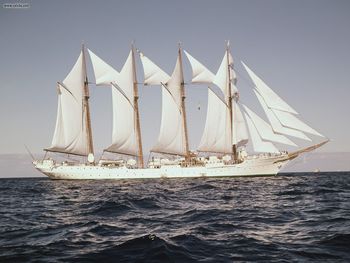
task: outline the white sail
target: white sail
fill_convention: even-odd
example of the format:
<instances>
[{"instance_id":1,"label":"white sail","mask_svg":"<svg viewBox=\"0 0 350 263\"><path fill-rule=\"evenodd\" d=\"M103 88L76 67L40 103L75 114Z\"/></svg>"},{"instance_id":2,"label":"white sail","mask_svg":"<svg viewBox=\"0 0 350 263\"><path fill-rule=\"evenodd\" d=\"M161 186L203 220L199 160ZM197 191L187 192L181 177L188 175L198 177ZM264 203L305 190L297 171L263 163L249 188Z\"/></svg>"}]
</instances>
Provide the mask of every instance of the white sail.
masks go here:
<instances>
[{"instance_id":1,"label":"white sail","mask_svg":"<svg viewBox=\"0 0 350 263\"><path fill-rule=\"evenodd\" d=\"M140 51L140 58L143 66L144 74L144 84L147 85L160 85L160 83L161 83L165 84L170 78L170 76L161 69L153 62L147 57L142 53Z\"/></svg>"},{"instance_id":2,"label":"white sail","mask_svg":"<svg viewBox=\"0 0 350 263\"><path fill-rule=\"evenodd\" d=\"M130 51L129 55L120 73L113 83L112 88L113 112L112 144L105 150L107 151L131 155L136 156L138 152L138 148L136 136L135 120L134 99L133 91L134 85L134 77L133 66L132 51Z\"/></svg>"},{"instance_id":3,"label":"white sail","mask_svg":"<svg viewBox=\"0 0 350 263\"><path fill-rule=\"evenodd\" d=\"M210 88L208 91L208 100L207 117L204 131L198 149L200 151L224 153L232 153L232 144L239 146L246 144L248 140L248 135L244 119L239 107L235 101L232 101L233 112L232 121L232 133L231 135L230 120L230 112L227 106ZM226 103L228 103L229 97L228 88L231 83L231 93L239 92L235 86L236 79L236 75L232 67L233 63L233 59L229 51L227 50L216 75L215 75L204 66L199 61L195 59L187 52L185 52L191 64L193 77L192 82L199 83L212 83L218 86L224 95Z\"/></svg>"},{"instance_id":4,"label":"white sail","mask_svg":"<svg viewBox=\"0 0 350 263\"><path fill-rule=\"evenodd\" d=\"M110 85L110 83L114 81L118 78L119 74L119 72L117 71L112 67L100 58L94 53L90 50L88 48L88 50L91 60L94 72L96 83L96 85Z\"/></svg>"},{"instance_id":5,"label":"white sail","mask_svg":"<svg viewBox=\"0 0 350 263\"><path fill-rule=\"evenodd\" d=\"M224 102L210 89L208 89L208 103L206 121L204 130L198 149L199 151L208 152L227 153L231 153L232 151L230 120L230 113L228 108Z\"/></svg>"},{"instance_id":6,"label":"white sail","mask_svg":"<svg viewBox=\"0 0 350 263\"><path fill-rule=\"evenodd\" d=\"M273 109L272 110L280 121L282 125L287 127L299 130L305 132L315 135L319 136L324 137L324 136L306 124L300 120L295 116L288 112L281 111Z\"/></svg>"},{"instance_id":7,"label":"white sail","mask_svg":"<svg viewBox=\"0 0 350 263\"><path fill-rule=\"evenodd\" d=\"M215 77L216 76L201 63L189 54L188 52L184 51L191 65L192 71L192 83L212 83Z\"/></svg>"},{"instance_id":8,"label":"white sail","mask_svg":"<svg viewBox=\"0 0 350 263\"><path fill-rule=\"evenodd\" d=\"M279 151L271 142L267 141L263 141L258 132L256 127L248 114L244 113L250 135L251 140L253 148L255 152L268 153L279 153Z\"/></svg>"},{"instance_id":9,"label":"white sail","mask_svg":"<svg viewBox=\"0 0 350 263\"><path fill-rule=\"evenodd\" d=\"M180 155L187 155L186 148L185 130L184 123L184 113L182 112L181 103L182 98L181 93L181 86L183 83L183 79L182 66L180 60L180 56L178 56L175 68L171 77L166 84L166 89L163 85L162 92L162 111L161 124L159 136L156 144L152 149L152 151L157 152L173 154Z\"/></svg>"},{"instance_id":10,"label":"white sail","mask_svg":"<svg viewBox=\"0 0 350 263\"><path fill-rule=\"evenodd\" d=\"M245 145L248 141L249 137L247 130L247 129L243 115L238 104L234 99L232 102L233 111L233 115L232 140L232 144L239 146Z\"/></svg>"},{"instance_id":11,"label":"white sail","mask_svg":"<svg viewBox=\"0 0 350 263\"><path fill-rule=\"evenodd\" d=\"M257 129L259 134L262 139L279 143L292 146L297 146L296 144L286 137L280 134L275 134L271 126L245 105L243 105L244 109L249 116L252 121Z\"/></svg>"},{"instance_id":12,"label":"white sail","mask_svg":"<svg viewBox=\"0 0 350 263\"><path fill-rule=\"evenodd\" d=\"M226 50L226 51L219 68L214 78L213 83L219 87L223 93L225 97L225 98L227 102L229 95L228 90L229 82L231 82L231 95L238 92L238 90L235 84L236 80L236 74L233 69L233 60L232 56L229 51L230 50Z\"/></svg>"},{"instance_id":13,"label":"white sail","mask_svg":"<svg viewBox=\"0 0 350 263\"><path fill-rule=\"evenodd\" d=\"M83 109L84 84L85 80L85 68L83 56L83 51L82 51L77 61L72 69L63 82L58 84L58 105L56 125L51 147L46 150L71 154L82 155L88 155L88 139L86 126Z\"/></svg>"},{"instance_id":14,"label":"white sail","mask_svg":"<svg viewBox=\"0 0 350 263\"><path fill-rule=\"evenodd\" d=\"M216 74L215 75L201 63L187 52L184 51L191 65L192 71L192 83L212 83L218 86L225 96L228 97L227 88L228 90L228 66L230 70L231 89L233 94L238 91L238 90L235 84L236 82L236 74L232 67L233 65L233 60L232 56L230 52L226 51L220 66ZM229 57L227 60L227 53Z\"/></svg>"},{"instance_id":15,"label":"white sail","mask_svg":"<svg viewBox=\"0 0 350 263\"><path fill-rule=\"evenodd\" d=\"M133 87L134 83L133 61L132 56L132 52L131 50L126 61L120 73L104 61L91 51L89 50L97 85L111 85L113 114L112 139L112 144L105 150L107 151L136 156L138 149L136 138L135 119Z\"/></svg>"},{"instance_id":16,"label":"white sail","mask_svg":"<svg viewBox=\"0 0 350 263\"><path fill-rule=\"evenodd\" d=\"M242 62L243 65L254 83L256 88L265 101L268 107L272 109L289 112L295 114L299 114L281 98L270 88L247 66Z\"/></svg>"},{"instance_id":17,"label":"white sail","mask_svg":"<svg viewBox=\"0 0 350 263\"><path fill-rule=\"evenodd\" d=\"M311 141L312 140L308 137L302 132L298 130L293 129L286 127L284 127L274 113L266 104L264 100L259 93L255 90L254 91L268 119L272 127L274 132L277 133L291 136L297 138L309 141Z\"/></svg>"}]
</instances>

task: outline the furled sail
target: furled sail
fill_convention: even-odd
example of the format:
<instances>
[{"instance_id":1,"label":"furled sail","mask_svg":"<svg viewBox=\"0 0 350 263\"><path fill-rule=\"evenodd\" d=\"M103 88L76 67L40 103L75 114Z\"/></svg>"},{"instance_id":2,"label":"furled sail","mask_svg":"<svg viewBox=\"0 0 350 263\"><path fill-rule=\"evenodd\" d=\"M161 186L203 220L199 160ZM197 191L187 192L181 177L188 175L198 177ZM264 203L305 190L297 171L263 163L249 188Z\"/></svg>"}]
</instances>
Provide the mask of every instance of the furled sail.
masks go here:
<instances>
[{"instance_id":1,"label":"furled sail","mask_svg":"<svg viewBox=\"0 0 350 263\"><path fill-rule=\"evenodd\" d=\"M274 133L274 132L271 126L261 118L254 112L245 105L243 105L243 107L245 111L249 116L251 120L257 129L257 130L259 134L262 139L279 143L292 146L297 146L296 144L286 137L280 134Z\"/></svg>"},{"instance_id":2,"label":"furled sail","mask_svg":"<svg viewBox=\"0 0 350 263\"><path fill-rule=\"evenodd\" d=\"M72 69L62 83L58 83L58 105L56 125L51 147L45 150L51 151L86 156L89 154L88 143L89 138L87 133L86 112L84 111L83 100L85 95L84 91L86 74L85 69L85 64L84 55L82 50L77 61Z\"/></svg>"},{"instance_id":3,"label":"furled sail","mask_svg":"<svg viewBox=\"0 0 350 263\"><path fill-rule=\"evenodd\" d=\"M269 141L263 141L259 134L258 129L254 124L252 120L248 114L244 112L244 114L247 124L254 151L256 152L269 153L279 153L279 150Z\"/></svg>"},{"instance_id":4,"label":"furled sail","mask_svg":"<svg viewBox=\"0 0 350 263\"><path fill-rule=\"evenodd\" d=\"M171 77L170 77L154 63L151 60L141 53L140 55L142 64L143 64L145 76L145 83L151 85L162 85L162 110L160 130L157 142L152 149L153 152L157 152L170 154L181 155L185 156L187 154L185 132L184 114L182 106L182 93L181 91L183 83L183 78L182 67L180 59L180 53L178 57L175 68Z\"/></svg>"},{"instance_id":5,"label":"furled sail","mask_svg":"<svg viewBox=\"0 0 350 263\"><path fill-rule=\"evenodd\" d=\"M89 50L94 71L96 81L98 85L111 85L112 96L113 118L112 139L112 143L105 151L137 156L138 149L135 124L136 126L135 117L133 87L134 83L133 60L131 50L126 61L120 73L113 68L91 51Z\"/></svg>"}]
</instances>

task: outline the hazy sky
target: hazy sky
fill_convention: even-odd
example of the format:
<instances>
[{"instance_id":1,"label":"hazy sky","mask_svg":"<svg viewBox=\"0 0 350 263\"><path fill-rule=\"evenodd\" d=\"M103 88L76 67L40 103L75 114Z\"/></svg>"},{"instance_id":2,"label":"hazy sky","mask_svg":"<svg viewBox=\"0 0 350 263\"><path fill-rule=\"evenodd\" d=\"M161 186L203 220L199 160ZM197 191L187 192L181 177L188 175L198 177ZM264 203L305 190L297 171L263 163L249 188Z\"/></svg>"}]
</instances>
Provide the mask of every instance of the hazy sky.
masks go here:
<instances>
[{"instance_id":1,"label":"hazy sky","mask_svg":"<svg viewBox=\"0 0 350 263\"><path fill-rule=\"evenodd\" d=\"M0 15L0 79L1 83L0 108L0 153L25 153L24 143L28 145L34 153L50 145L55 125L57 105L56 82L63 80L77 59L82 41L92 50L118 70L122 67L129 51L131 41L135 40L136 46L161 67L170 74L174 68L177 52L177 44L180 40L184 48L216 73L224 53L225 40L229 39L238 75L238 84L242 101L260 113L258 103L252 92L249 80L240 63L242 59L301 115L302 119L315 129L333 140L320 151L350 151L349 121L350 107L350 0L340 0L254 0L231 1L221 0L182 0L167 1L163 0L87 1L21 1L30 4L30 9L4 9L2 3L10 3L14 0L1 0ZM98 152L111 143L111 103L110 88L91 85L91 107L95 147ZM158 135L161 103L160 87L144 87L140 85L141 124L145 151L149 150ZM205 120L207 91L205 86L186 86L189 128L192 150L198 145ZM190 67L184 58L184 67L186 82L190 82ZM138 60L138 80L142 82L142 69ZM88 65L90 74L92 65Z\"/></svg>"}]
</instances>

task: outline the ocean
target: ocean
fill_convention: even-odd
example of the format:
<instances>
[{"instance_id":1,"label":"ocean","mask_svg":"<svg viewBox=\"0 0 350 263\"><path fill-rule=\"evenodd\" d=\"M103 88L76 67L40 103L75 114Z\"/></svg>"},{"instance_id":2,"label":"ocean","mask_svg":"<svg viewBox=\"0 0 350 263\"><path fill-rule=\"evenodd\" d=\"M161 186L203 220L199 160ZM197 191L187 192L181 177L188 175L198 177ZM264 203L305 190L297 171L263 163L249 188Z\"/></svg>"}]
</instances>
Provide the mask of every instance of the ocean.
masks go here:
<instances>
[{"instance_id":1,"label":"ocean","mask_svg":"<svg viewBox=\"0 0 350 263\"><path fill-rule=\"evenodd\" d=\"M104 181L55 181L44 178L0 179L0 262L237 262L255 261L262 262L350 262L350 172L332 173L288 173L273 177L230 178L222 179L181 179Z\"/></svg>"}]
</instances>

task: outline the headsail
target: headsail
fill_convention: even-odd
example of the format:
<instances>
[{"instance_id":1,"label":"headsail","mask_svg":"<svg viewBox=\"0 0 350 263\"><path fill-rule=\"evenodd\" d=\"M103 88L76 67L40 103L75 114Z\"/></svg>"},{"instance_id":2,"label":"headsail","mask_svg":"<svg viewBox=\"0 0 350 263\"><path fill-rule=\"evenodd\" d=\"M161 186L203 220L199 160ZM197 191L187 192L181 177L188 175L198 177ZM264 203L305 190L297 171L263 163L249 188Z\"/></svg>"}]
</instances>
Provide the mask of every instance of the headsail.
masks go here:
<instances>
[{"instance_id":1,"label":"headsail","mask_svg":"<svg viewBox=\"0 0 350 263\"><path fill-rule=\"evenodd\" d=\"M263 108L267 108L268 113L267 114L269 119L276 118L280 122L281 126L299 131L304 132L323 137L323 135L319 133L296 117L297 116L293 115L298 113L292 108L282 99L270 88L249 68L242 62L243 66L244 66L255 85L257 92L255 92ZM299 137L303 137L299 132ZM275 116L270 116L273 114Z\"/></svg>"},{"instance_id":2,"label":"headsail","mask_svg":"<svg viewBox=\"0 0 350 263\"><path fill-rule=\"evenodd\" d=\"M93 153L91 134L91 128L89 125L90 118L88 108L88 94L85 62L84 53L84 47L83 47L78 59L70 72L62 83L58 83L58 104L56 125L51 147L45 150L56 152L86 156L90 153Z\"/></svg>"},{"instance_id":3,"label":"headsail","mask_svg":"<svg viewBox=\"0 0 350 263\"><path fill-rule=\"evenodd\" d=\"M282 125L273 112L266 104L264 100L259 93L255 90L254 91L268 119L272 127L274 132L281 134L286 135L305 140L310 141L312 140L308 137L302 132L301 131L282 126Z\"/></svg>"},{"instance_id":4,"label":"headsail","mask_svg":"<svg viewBox=\"0 0 350 263\"><path fill-rule=\"evenodd\" d=\"M254 124L252 120L248 114L246 113L244 113L245 118L246 120L250 135L254 151L256 152L269 153L279 153L279 150L269 141L264 141L259 134L258 129Z\"/></svg>"},{"instance_id":5,"label":"headsail","mask_svg":"<svg viewBox=\"0 0 350 263\"><path fill-rule=\"evenodd\" d=\"M262 139L279 143L292 146L297 146L296 144L286 137L280 134L274 133L274 132L271 126L250 109L245 105L243 105L243 107L245 111L257 129L257 130L259 134Z\"/></svg>"},{"instance_id":6,"label":"headsail","mask_svg":"<svg viewBox=\"0 0 350 263\"><path fill-rule=\"evenodd\" d=\"M295 114L299 114L280 97L259 78L247 65L242 62L243 65L255 85L256 88L264 99L266 103L269 108L288 112Z\"/></svg>"}]
</instances>

